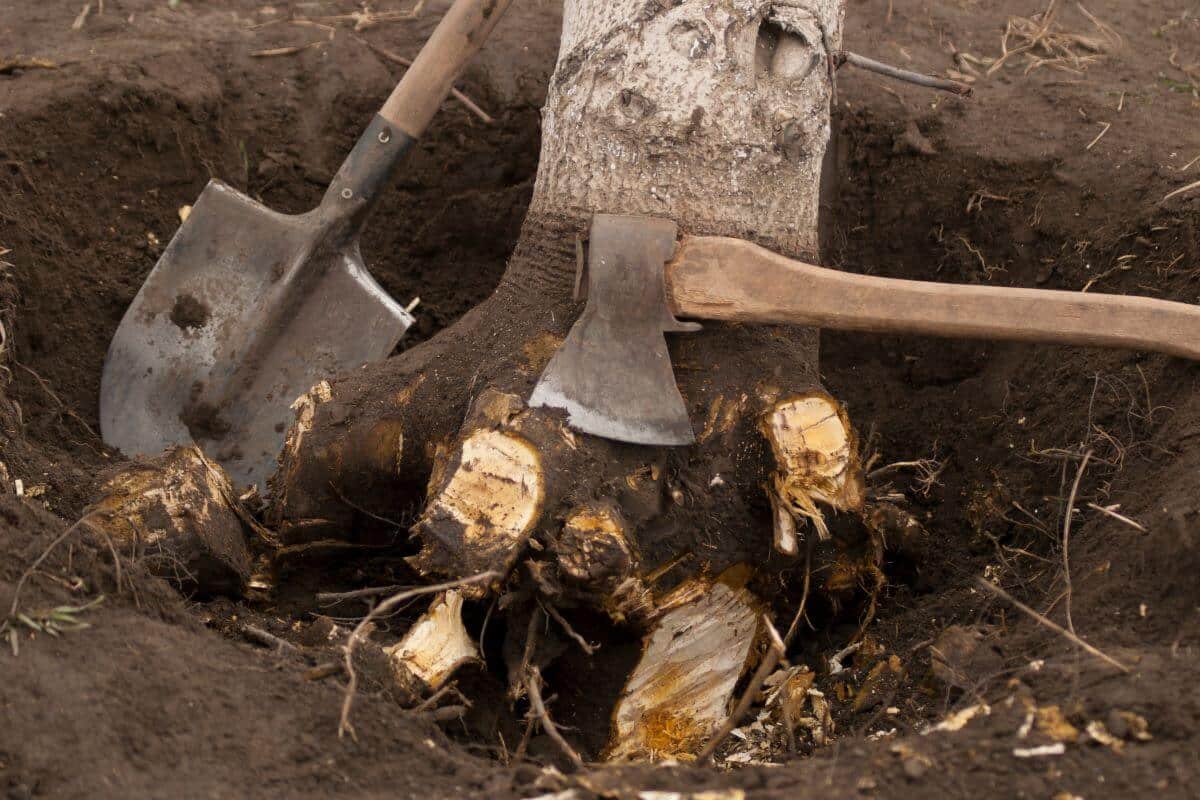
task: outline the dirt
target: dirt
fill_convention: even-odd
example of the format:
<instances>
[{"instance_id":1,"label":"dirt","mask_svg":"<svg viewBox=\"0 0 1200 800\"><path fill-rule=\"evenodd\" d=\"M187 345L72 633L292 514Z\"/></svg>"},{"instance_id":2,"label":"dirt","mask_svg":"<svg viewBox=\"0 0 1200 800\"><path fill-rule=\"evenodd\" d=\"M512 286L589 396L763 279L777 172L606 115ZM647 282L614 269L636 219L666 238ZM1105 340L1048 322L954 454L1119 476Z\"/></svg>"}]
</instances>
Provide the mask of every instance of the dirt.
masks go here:
<instances>
[{"instance_id":1,"label":"dirt","mask_svg":"<svg viewBox=\"0 0 1200 800\"><path fill-rule=\"evenodd\" d=\"M837 702L838 739L775 768L620 767L566 777L540 768L554 750L536 738L529 762L504 764L494 742L402 712L386 694L369 690L356 704L357 741L336 737L340 683L302 678L312 659L248 643L239 632L247 621L297 642L318 635L301 597L316 587L412 576L377 551L298 552L287 576L293 591L275 602L186 602L157 578L115 572L105 544L72 533L24 586L21 607L37 610L107 598L77 616L92 626L55 637L22 630L19 655L1 654L0 784L12 797L302 795L527 797L573 787L582 793L741 788L751 797L858 796L1196 796L1200 709L1194 690L1200 640L1195 476L1200 465L1198 367L1182 360L1130 352L823 333L825 386L846 403L878 465L932 457L941 469L925 484L903 468L882 477L906 495L929 533L916 549L892 560L870 636L903 664L903 676L869 703ZM20 574L80 513L116 457L96 437L99 376L106 346L134 293L205 182L215 176L282 212L310 208L400 71L356 38L411 57L437 20L434 12L353 32L273 23L260 4L109 0L73 31L82 4L48 0L0 18L0 304L9 379L0 404L0 458L7 474L0 502L0 603L7 609ZM1200 176L1194 63L1200 62L1200 23L1194 3L1129 4L1110 0L1087 8L1122 36L1122 46L1075 73L1046 65L1026 74L1022 57L963 100L841 68L826 222L826 262L854 272L959 282L1113 292L1200 302L1200 191L1159 199ZM362 248L374 275L401 302L422 298L405 347L428 338L491 293L515 241L536 169L539 108L557 47L556 5L519 2L459 86L497 119L490 126L450 99L367 227ZM1008 14L1033 15L1040 1L991 5L963 0L865 1L848 8L847 48L923 72L953 68L952 51L995 57ZM602 747L615 681L569 649L547 680L562 687L558 707L589 753ZM1061 755L1018 758L1013 749L1054 743L1043 729L1019 739L1028 703L1058 706L1077 729L1096 719L1121 733L1131 712L1145 719L1152 739L1113 747L1070 741ZM981 574L1066 625L1061 522L1085 451L1070 534L1070 616L1079 635L1132 670L1122 675L974 584ZM934 676L929 645L953 625L977 626L985 638L956 688ZM790 660L820 667L855 631L818 604ZM992 708L954 733L916 734L925 726L982 700ZM866 681L874 662L854 658L842 682L853 692ZM1095 35L1097 29L1073 6L1060 12L1064 29ZM585 635L635 657L598 619ZM253 58L253 51L319 42L293 55ZM57 69L9 67L15 57L51 60ZM311 15L353 12L351 2L324 2ZM200 309L181 308L177 325L200 325ZM484 649L499 659L502 632L490 631ZM478 697L500 690L482 673ZM1097 509L1113 506L1145 531Z\"/></svg>"},{"instance_id":2,"label":"dirt","mask_svg":"<svg viewBox=\"0 0 1200 800\"><path fill-rule=\"evenodd\" d=\"M182 330L189 330L202 328L208 322L210 311L204 303L192 295L186 293L177 297L170 313L170 321Z\"/></svg>"}]
</instances>

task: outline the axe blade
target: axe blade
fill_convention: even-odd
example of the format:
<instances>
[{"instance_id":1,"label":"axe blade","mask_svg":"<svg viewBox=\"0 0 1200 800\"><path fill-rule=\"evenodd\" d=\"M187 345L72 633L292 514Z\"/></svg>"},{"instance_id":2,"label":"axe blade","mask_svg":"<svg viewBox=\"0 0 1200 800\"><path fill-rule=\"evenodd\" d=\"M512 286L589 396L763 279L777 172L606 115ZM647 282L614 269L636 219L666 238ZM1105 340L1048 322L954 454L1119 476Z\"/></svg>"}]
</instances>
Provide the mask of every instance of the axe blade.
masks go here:
<instances>
[{"instance_id":1,"label":"axe blade","mask_svg":"<svg viewBox=\"0 0 1200 800\"><path fill-rule=\"evenodd\" d=\"M676 384L663 331L691 331L700 326L675 320L665 300L664 265L674 252L677 226L668 219L596 214L592 223L587 274L588 290L586 307L543 373L530 398L530 406L566 409L571 428L609 439L648 445L686 445L696 441L687 411Z\"/></svg>"}]
</instances>

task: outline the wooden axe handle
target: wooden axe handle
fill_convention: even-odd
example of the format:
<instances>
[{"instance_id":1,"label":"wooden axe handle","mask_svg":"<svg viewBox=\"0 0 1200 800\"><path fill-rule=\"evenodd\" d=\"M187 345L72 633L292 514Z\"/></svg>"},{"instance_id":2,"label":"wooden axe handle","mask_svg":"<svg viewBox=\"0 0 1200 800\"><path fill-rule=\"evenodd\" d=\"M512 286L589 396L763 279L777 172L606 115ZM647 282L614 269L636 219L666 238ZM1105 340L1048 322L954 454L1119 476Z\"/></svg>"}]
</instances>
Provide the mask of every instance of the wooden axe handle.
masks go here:
<instances>
[{"instance_id":1,"label":"wooden axe handle","mask_svg":"<svg viewBox=\"0 0 1200 800\"><path fill-rule=\"evenodd\" d=\"M674 313L681 317L760 323L801 324L833 329L1128 348L1155 351L1200 361L1200 306L1142 297L1062 291L961 285L884 278L852 274L792 260L745 241L733 238L684 236L673 260L666 265L668 296Z\"/></svg>"}]
</instances>

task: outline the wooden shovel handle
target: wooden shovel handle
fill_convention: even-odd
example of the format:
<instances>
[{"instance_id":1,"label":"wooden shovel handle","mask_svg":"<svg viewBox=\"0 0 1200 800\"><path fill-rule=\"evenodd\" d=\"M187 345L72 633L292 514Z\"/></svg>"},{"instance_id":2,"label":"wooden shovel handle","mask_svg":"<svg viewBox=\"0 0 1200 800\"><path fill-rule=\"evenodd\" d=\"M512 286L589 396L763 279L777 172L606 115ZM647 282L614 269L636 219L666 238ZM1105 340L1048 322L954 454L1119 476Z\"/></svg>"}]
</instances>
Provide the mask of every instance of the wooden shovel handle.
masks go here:
<instances>
[{"instance_id":1,"label":"wooden shovel handle","mask_svg":"<svg viewBox=\"0 0 1200 800\"><path fill-rule=\"evenodd\" d=\"M460 71L480 49L513 0L455 0L380 111L382 117L413 139L419 138L449 92Z\"/></svg>"},{"instance_id":2,"label":"wooden shovel handle","mask_svg":"<svg viewBox=\"0 0 1200 800\"><path fill-rule=\"evenodd\" d=\"M845 273L792 260L743 240L717 237L684 237L665 274L672 311L682 317L762 323L803 324L833 329L1129 348L1153 351L1200 360L1200 306L1149 298L1077 292L961 285L891 279Z\"/></svg>"}]
</instances>

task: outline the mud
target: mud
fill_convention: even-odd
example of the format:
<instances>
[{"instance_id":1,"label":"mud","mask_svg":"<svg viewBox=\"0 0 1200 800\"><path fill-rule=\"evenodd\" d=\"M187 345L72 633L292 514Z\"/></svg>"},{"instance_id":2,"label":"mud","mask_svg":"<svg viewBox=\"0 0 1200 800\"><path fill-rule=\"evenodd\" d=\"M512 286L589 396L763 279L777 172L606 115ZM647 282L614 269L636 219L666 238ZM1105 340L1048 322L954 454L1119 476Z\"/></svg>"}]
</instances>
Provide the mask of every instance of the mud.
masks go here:
<instances>
[{"instance_id":1,"label":"mud","mask_svg":"<svg viewBox=\"0 0 1200 800\"><path fill-rule=\"evenodd\" d=\"M1178 359L1123 352L823 333L824 385L846 405L877 468L895 461L936 458L932 476L900 469L883 476L907 496L929 535L891 559L871 636L881 656L851 658L835 708L836 741L777 768L622 767L566 778L540 768L556 751L537 736L526 763L505 762L522 727L504 715L500 678L473 672L479 701L463 728L405 714L375 685L357 702L357 741L337 739L338 681L303 679L311 659L252 646L237 631L247 621L296 642L321 642L314 590L413 580L392 540L413 509L396 509L375 540L298 549L287 562L289 592L272 604L218 600L194 606L104 542L72 534L25 586L22 605L36 610L107 597L81 616L92 627L55 638L22 630L19 655L0 654L0 784L13 796L295 795L528 797L576 786L583 796L740 787L749 796L1118 796L1135 792L1180 798L1197 794L1197 586L1198 367ZM8 381L0 407L0 458L7 474L0 500L0 608L7 609L20 574L79 513L116 457L95 437L100 368L111 333L190 202L216 176L283 212L310 208L399 72L355 37L411 57L437 18L383 23L359 32L273 24L256 2L206 4L111 0L72 31L80 6L53 0L0 15L0 300ZM1129 4L1112 1L1087 8L1123 36L1123 47L1079 73L1015 66L980 84L969 102L841 70L825 231L827 264L884 276L1139 294L1198 302L1200 193L1159 199L1200 176L1199 102L1180 66L1200 62L1200 27L1186 2ZM404 347L430 337L491 293L516 238L536 166L539 106L558 42L554 5L519 2L460 86L497 120L489 127L449 100L366 230L365 260L393 297L422 300ZM995 56L1007 14L1033 14L1040 3L868 2L849 7L847 47L918 70L952 67L949 50ZM611 705L638 650L599 616L576 624L609 652L614 674L601 674L569 647L545 678L560 693L555 712L587 753L604 747ZM1038 611L1063 620L1062 522L1081 453L1091 450L1072 518L1070 608L1077 633L1133 670L1121 676L974 586L974 576L988 575ZM1098 719L1119 732L1129 711L1146 719L1152 740L1114 747L1072 741L1059 756L1017 758L1013 750L1051 742L1041 729L1019 739L1027 702L1058 706L1078 728ZM789 660L821 670L857 627L818 600ZM952 625L978 626L987 636L956 688L937 678L928 645ZM916 734L927 725L984 699L992 708L954 733ZM859 694L889 654L904 666L896 683ZM503 626L492 626L482 646L489 662L502 663ZM290 56L252 58L254 50L307 44L324 43ZM13 56L52 60L57 69L9 67ZM1095 31L1072 7L1061 18L1069 29ZM776 598L776 617L789 619L798 597ZM467 628L478 634L486 609L467 609ZM349 13L354 3L325 2L320 14ZM1145 533L1094 508L1115 506ZM391 621L397 639L420 610ZM197 309L182 309L177 324L195 324Z\"/></svg>"}]
</instances>

